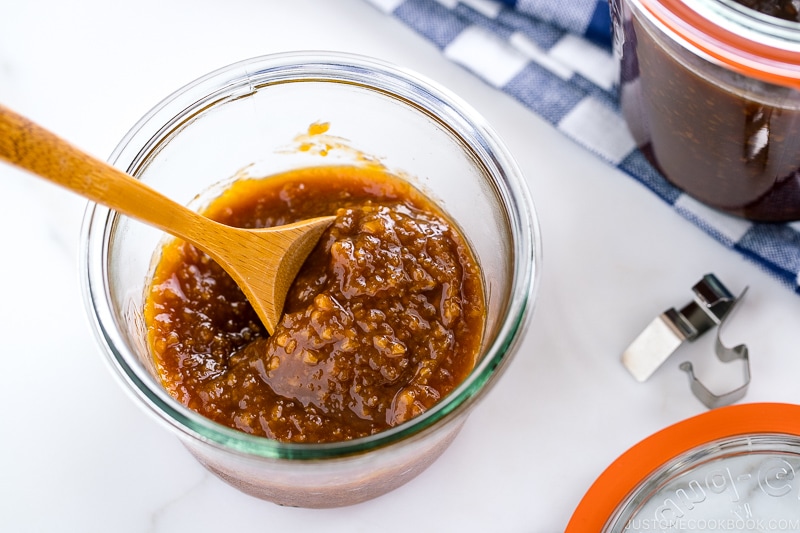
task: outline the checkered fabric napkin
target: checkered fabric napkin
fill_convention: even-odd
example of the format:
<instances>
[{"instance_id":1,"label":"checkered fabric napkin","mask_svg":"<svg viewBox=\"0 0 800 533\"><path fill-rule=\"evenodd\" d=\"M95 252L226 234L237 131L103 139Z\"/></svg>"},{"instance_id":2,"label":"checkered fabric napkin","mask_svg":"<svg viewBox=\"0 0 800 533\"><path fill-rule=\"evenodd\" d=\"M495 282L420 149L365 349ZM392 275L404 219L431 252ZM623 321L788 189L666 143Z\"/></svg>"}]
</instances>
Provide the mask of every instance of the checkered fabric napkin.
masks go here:
<instances>
[{"instance_id":1,"label":"checkered fabric napkin","mask_svg":"<svg viewBox=\"0 0 800 533\"><path fill-rule=\"evenodd\" d=\"M668 203L682 216L691 221L722 244L736 250L777 277L800 295L800 223L782 224L759 224L722 214L699 203L670 184L652 167L638 149L620 113L616 91L617 67L611 52L610 20L607 0L366 0L378 8L402 21L440 48L446 57L477 75L487 83L512 96L573 140L639 181Z\"/></svg>"}]
</instances>

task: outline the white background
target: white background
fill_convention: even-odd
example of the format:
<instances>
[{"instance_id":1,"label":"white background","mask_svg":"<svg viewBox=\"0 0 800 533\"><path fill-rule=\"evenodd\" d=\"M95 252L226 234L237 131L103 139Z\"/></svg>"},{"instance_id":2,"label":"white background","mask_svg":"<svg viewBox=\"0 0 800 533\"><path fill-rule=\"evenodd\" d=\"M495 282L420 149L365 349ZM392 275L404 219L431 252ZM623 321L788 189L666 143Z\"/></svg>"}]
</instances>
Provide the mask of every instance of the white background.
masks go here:
<instances>
[{"instance_id":1,"label":"white background","mask_svg":"<svg viewBox=\"0 0 800 533\"><path fill-rule=\"evenodd\" d=\"M747 284L751 289L726 333L726 342L746 342L751 350L753 381L745 401L799 402L800 297L675 214L666 204L632 179L596 160L519 104L452 63L423 38L362 0L188 0L123 2L32 0L3 0L0 9L0 101L104 160L131 126L163 97L208 71L251 56L290 50L321 49L367 54L416 70L464 97L494 126L520 164L536 202L544 240L544 266L535 314L517 358L444 456L418 478L384 497L356 506L331 510L286 509L240 494L201 468L166 429L138 409L113 378L88 328L76 269L79 232L85 201L52 185L0 164L0 340L0 530L9 532L342 531L432 531L561 532L587 489L610 462L638 441L664 427L706 410L691 394L678 362L690 358L703 379L722 389L739 384L741 368L722 369L712 356L712 334L682 348L645 384L636 383L619 363L620 353L650 320L668 307L680 307L691 299L691 286L707 272L713 272L736 294Z\"/></svg>"}]
</instances>

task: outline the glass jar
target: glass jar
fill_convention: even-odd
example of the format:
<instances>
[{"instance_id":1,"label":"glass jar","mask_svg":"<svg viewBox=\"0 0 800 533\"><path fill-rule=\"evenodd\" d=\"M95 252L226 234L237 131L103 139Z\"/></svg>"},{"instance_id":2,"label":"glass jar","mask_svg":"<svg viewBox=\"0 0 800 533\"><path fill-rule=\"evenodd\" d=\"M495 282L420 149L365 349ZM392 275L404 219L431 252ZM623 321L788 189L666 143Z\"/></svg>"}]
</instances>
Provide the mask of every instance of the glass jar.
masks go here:
<instances>
[{"instance_id":1,"label":"glass jar","mask_svg":"<svg viewBox=\"0 0 800 533\"><path fill-rule=\"evenodd\" d=\"M473 109L449 92L409 72L365 57L326 53L294 53L260 57L222 68L180 89L143 117L118 145L109 161L175 200L196 207L218 194L237 176L261 177L304 166L379 163L422 189L451 216L468 239L483 270L488 317L479 357L474 370L460 386L425 413L385 432L352 441L323 444L290 444L254 436L222 426L186 408L167 393L157 377L148 347L143 316L143 301L154 255L164 234L95 204L88 207L83 228L84 295L96 335L114 371L136 402L175 432L191 453L208 469L247 494L288 506L329 507L353 504L381 495L407 482L431 464L453 440L476 402L490 390L516 351L532 309L541 260L538 224L523 176L497 135ZM323 121L329 124L328 134L308 137L309 126Z\"/></svg>"},{"instance_id":2,"label":"glass jar","mask_svg":"<svg viewBox=\"0 0 800 533\"><path fill-rule=\"evenodd\" d=\"M800 23L758 13L731 0L611 0L615 52L620 64L620 100L624 115L640 148L667 180L698 200L721 211L756 221L788 221L800 219Z\"/></svg>"}]
</instances>

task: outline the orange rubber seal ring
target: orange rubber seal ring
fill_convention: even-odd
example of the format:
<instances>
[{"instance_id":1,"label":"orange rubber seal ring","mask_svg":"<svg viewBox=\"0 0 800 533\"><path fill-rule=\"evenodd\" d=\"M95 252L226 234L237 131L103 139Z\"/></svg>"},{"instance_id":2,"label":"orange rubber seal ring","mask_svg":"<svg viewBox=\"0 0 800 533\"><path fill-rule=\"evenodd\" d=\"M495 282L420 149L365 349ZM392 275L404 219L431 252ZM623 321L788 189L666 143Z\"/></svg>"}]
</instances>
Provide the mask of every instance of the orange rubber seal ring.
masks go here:
<instances>
[{"instance_id":1,"label":"orange rubber seal ring","mask_svg":"<svg viewBox=\"0 0 800 533\"><path fill-rule=\"evenodd\" d=\"M728 437L761 434L782 434L800 436L800 405L776 403L755 403L722 407L696 416L663 429L635 445L611 464L592 485L574 512L564 533L601 532L611 516L628 495L645 479L664 464L689 451L711 442Z\"/></svg>"}]
</instances>

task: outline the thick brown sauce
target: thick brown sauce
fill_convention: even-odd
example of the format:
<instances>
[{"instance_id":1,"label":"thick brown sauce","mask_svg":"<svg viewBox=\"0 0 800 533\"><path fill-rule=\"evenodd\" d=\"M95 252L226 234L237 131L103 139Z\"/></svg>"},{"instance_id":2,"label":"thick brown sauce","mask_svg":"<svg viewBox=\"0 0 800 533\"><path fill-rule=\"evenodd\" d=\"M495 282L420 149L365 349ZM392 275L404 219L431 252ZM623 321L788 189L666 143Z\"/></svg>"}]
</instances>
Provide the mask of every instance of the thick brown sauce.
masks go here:
<instances>
[{"instance_id":1,"label":"thick brown sauce","mask_svg":"<svg viewBox=\"0 0 800 533\"><path fill-rule=\"evenodd\" d=\"M791 21L800 22L800 11L796 0L735 0L737 3L767 15Z\"/></svg>"},{"instance_id":2,"label":"thick brown sauce","mask_svg":"<svg viewBox=\"0 0 800 533\"><path fill-rule=\"evenodd\" d=\"M461 382L472 369L481 342L485 313L481 273L465 240L438 208L409 184L378 169L327 167L299 170L271 178L239 180L206 210L207 217L238 227L266 227L333 213L337 218L308 259L289 292L282 319L273 336L268 336L240 290L219 266L191 245L175 239L164 247L146 299L145 314L151 350L165 389L182 404L220 423L251 434L292 442L325 442L345 440L373 434L404 422L429 408Z\"/></svg>"}]
</instances>

